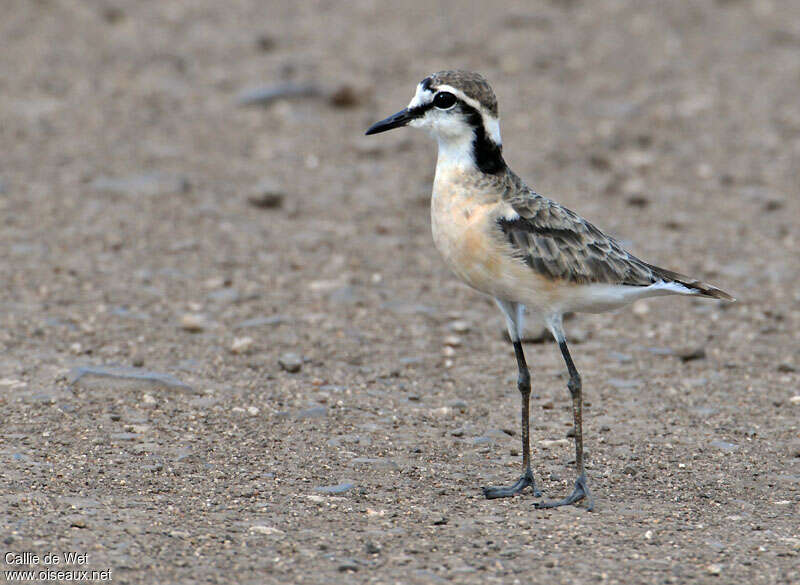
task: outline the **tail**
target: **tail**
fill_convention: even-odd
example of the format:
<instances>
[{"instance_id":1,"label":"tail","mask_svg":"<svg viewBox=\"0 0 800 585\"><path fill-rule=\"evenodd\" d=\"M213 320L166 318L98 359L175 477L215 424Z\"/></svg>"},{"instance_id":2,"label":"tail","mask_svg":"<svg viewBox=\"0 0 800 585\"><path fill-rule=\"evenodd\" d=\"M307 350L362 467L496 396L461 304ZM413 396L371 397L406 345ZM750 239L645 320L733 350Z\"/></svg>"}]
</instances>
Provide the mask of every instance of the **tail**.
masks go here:
<instances>
[{"instance_id":1,"label":"tail","mask_svg":"<svg viewBox=\"0 0 800 585\"><path fill-rule=\"evenodd\" d=\"M720 289L708 284L679 273L648 264L653 271L655 275L669 282L674 282L691 289L692 294L723 300L731 302L735 302L735 298Z\"/></svg>"}]
</instances>

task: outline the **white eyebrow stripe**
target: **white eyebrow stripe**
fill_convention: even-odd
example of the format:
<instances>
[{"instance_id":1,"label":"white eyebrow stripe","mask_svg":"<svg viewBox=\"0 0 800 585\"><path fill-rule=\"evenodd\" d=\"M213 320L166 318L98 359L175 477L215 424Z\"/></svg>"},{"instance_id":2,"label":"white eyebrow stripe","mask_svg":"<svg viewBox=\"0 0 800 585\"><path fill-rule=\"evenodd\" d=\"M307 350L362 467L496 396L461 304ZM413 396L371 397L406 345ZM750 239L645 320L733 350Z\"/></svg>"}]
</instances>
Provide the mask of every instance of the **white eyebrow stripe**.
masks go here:
<instances>
[{"instance_id":1,"label":"white eyebrow stripe","mask_svg":"<svg viewBox=\"0 0 800 585\"><path fill-rule=\"evenodd\" d=\"M422 83L419 83L415 94L406 108L411 109L432 103L434 93L429 89L424 88Z\"/></svg>"},{"instance_id":2,"label":"white eyebrow stripe","mask_svg":"<svg viewBox=\"0 0 800 585\"><path fill-rule=\"evenodd\" d=\"M479 111L483 111L483 109L478 101L477 101L463 93L462 91L451 86L445 84L437 87L437 91L446 91L454 94L460 99L472 107Z\"/></svg>"},{"instance_id":3,"label":"white eyebrow stripe","mask_svg":"<svg viewBox=\"0 0 800 585\"><path fill-rule=\"evenodd\" d=\"M491 138L498 146L502 144L500 129L499 120L487 113L482 111L482 117L485 129Z\"/></svg>"},{"instance_id":4,"label":"white eyebrow stripe","mask_svg":"<svg viewBox=\"0 0 800 585\"><path fill-rule=\"evenodd\" d=\"M462 91L445 84L437 87L437 91L447 91L455 95L467 104L475 109L480 113L484 128L493 141L498 145L502 144L500 132L499 120L485 109L478 101L466 95Z\"/></svg>"}]
</instances>

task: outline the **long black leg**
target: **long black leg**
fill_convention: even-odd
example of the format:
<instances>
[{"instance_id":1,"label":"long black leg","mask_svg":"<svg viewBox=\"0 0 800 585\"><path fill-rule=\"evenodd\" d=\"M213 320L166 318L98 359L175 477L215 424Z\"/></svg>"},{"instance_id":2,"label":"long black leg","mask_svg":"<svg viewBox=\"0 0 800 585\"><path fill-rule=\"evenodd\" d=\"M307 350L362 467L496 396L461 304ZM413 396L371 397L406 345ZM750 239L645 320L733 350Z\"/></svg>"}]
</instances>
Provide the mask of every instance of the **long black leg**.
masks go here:
<instances>
[{"instance_id":1,"label":"long black leg","mask_svg":"<svg viewBox=\"0 0 800 585\"><path fill-rule=\"evenodd\" d=\"M523 474L514 485L506 487L483 487L484 495L488 499L512 497L530 485L533 489L534 495L538 497L542 494L536 489L531 467L529 424L529 408L531 389L530 375L523 352L521 341L515 340L514 347L519 371L518 380L518 386L521 396L522 439L523 459Z\"/></svg>"},{"instance_id":2,"label":"long black leg","mask_svg":"<svg viewBox=\"0 0 800 585\"><path fill-rule=\"evenodd\" d=\"M561 339L558 344L567 367L569 375L568 386L572 399L574 426L576 461L578 475L573 493L569 496L559 501L537 503L536 508L550 508L573 504L583 499L587 499L587 510L591 511L594 505L592 495L588 487L584 464L582 425L582 387L580 375L574 365L565 340Z\"/></svg>"}]
</instances>

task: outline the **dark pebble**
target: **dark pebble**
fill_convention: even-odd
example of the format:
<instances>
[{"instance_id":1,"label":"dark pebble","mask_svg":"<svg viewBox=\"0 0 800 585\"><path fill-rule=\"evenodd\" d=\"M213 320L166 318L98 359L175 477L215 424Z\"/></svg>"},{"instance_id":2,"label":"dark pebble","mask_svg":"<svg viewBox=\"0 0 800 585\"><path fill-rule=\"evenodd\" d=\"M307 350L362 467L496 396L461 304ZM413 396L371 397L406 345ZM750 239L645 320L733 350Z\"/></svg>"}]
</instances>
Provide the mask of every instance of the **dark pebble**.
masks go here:
<instances>
[{"instance_id":1,"label":"dark pebble","mask_svg":"<svg viewBox=\"0 0 800 585\"><path fill-rule=\"evenodd\" d=\"M329 101L332 106L340 108L349 108L357 106L361 101L361 94L356 89L349 85L342 85L333 91L329 97Z\"/></svg>"},{"instance_id":2,"label":"dark pebble","mask_svg":"<svg viewBox=\"0 0 800 585\"><path fill-rule=\"evenodd\" d=\"M257 37L256 41L256 45L259 50L263 52L267 52L271 51L276 47L277 43L275 39L271 36L266 34L262 34Z\"/></svg>"},{"instance_id":3,"label":"dark pebble","mask_svg":"<svg viewBox=\"0 0 800 585\"><path fill-rule=\"evenodd\" d=\"M276 209L283 206L285 195L279 192L258 192L247 199L252 206L262 209Z\"/></svg>"},{"instance_id":4,"label":"dark pebble","mask_svg":"<svg viewBox=\"0 0 800 585\"><path fill-rule=\"evenodd\" d=\"M627 203L630 206L636 207L643 208L649 205L649 201L646 197L639 195L634 195L628 198Z\"/></svg>"},{"instance_id":5,"label":"dark pebble","mask_svg":"<svg viewBox=\"0 0 800 585\"><path fill-rule=\"evenodd\" d=\"M352 571L354 572L358 571L360 567L358 562L353 559L343 559L340 563L338 567L338 572L348 572Z\"/></svg>"},{"instance_id":6,"label":"dark pebble","mask_svg":"<svg viewBox=\"0 0 800 585\"><path fill-rule=\"evenodd\" d=\"M696 348L687 348L675 351L675 355L679 357L682 361L686 362L699 359L703 359L706 357L706 353L705 348L701 347Z\"/></svg>"}]
</instances>

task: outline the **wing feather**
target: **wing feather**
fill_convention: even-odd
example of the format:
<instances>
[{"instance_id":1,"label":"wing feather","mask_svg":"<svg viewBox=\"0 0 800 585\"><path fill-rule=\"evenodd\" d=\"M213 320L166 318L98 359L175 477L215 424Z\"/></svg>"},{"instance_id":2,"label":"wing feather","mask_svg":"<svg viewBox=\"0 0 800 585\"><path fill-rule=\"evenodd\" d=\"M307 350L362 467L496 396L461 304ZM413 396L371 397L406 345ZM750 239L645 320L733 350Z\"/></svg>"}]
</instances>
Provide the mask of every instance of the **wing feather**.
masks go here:
<instances>
[{"instance_id":1,"label":"wing feather","mask_svg":"<svg viewBox=\"0 0 800 585\"><path fill-rule=\"evenodd\" d=\"M534 270L548 277L578 284L599 283L647 286L661 279L659 274L649 265L629 253L615 240L573 212L553 201L531 192L517 195L506 200L516 213L511 217L500 217L497 223L514 251Z\"/></svg>"}]
</instances>

